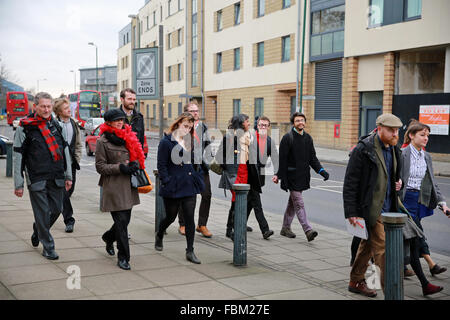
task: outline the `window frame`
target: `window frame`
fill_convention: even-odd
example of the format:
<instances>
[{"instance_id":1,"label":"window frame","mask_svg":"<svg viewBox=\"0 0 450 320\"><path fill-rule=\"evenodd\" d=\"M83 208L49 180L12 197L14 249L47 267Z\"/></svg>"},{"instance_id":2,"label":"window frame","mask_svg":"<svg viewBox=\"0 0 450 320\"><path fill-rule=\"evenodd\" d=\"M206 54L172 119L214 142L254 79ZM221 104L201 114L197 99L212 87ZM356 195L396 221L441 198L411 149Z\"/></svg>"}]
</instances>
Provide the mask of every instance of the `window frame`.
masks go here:
<instances>
[{"instance_id":1,"label":"window frame","mask_svg":"<svg viewBox=\"0 0 450 320\"><path fill-rule=\"evenodd\" d=\"M240 63L241 49L240 47L233 49L234 63L234 71L237 71L241 69ZM237 56L238 54L238 58Z\"/></svg>"},{"instance_id":2,"label":"window frame","mask_svg":"<svg viewBox=\"0 0 450 320\"><path fill-rule=\"evenodd\" d=\"M256 66L259 67L264 66L264 58L265 48L264 41L263 41L256 44L257 57ZM260 46L262 46L262 54L260 54ZM261 57L262 55L262 63L260 63Z\"/></svg>"},{"instance_id":3,"label":"window frame","mask_svg":"<svg viewBox=\"0 0 450 320\"><path fill-rule=\"evenodd\" d=\"M282 47L281 45L282 50L281 55L281 62L287 62L291 61L291 39L290 41L291 36L289 34L288 36L284 36L281 38L282 42ZM289 39L289 50L286 50L286 47L287 39ZM286 54L286 52L288 56L286 59Z\"/></svg>"},{"instance_id":4,"label":"window frame","mask_svg":"<svg viewBox=\"0 0 450 320\"><path fill-rule=\"evenodd\" d=\"M241 113L241 99L233 99L233 116L235 116Z\"/></svg>"},{"instance_id":5,"label":"window frame","mask_svg":"<svg viewBox=\"0 0 450 320\"><path fill-rule=\"evenodd\" d=\"M257 18L262 17L265 15L265 0L257 0Z\"/></svg>"},{"instance_id":6,"label":"window frame","mask_svg":"<svg viewBox=\"0 0 450 320\"><path fill-rule=\"evenodd\" d=\"M240 1L234 4L234 25L236 26L241 24L241 5Z\"/></svg>"},{"instance_id":7,"label":"window frame","mask_svg":"<svg viewBox=\"0 0 450 320\"><path fill-rule=\"evenodd\" d=\"M222 57L222 52L218 52L217 54L216 52L216 73L221 73L223 72ZM220 60L219 58L220 56ZM220 69L219 67L220 65Z\"/></svg>"},{"instance_id":8,"label":"window frame","mask_svg":"<svg viewBox=\"0 0 450 320\"><path fill-rule=\"evenodd\" d=\"M216 24L216 32L219 32L223 30L223 23L222 19L223 15L222 17L223 12L222 10L218 10L216 15L217 19Z\"/></svg>"},{"instance_id":9,"label":"window frame","mask_svg":"<svg viewBox=\"0 0 450 320\"><path fill-rule=\"evenodd\" d=\"M291 0L283 0L282 3L282 9L284 9L288 8L292 6ZM289 3L286 2L289 1Z\"/></svg>"}]
</instances>

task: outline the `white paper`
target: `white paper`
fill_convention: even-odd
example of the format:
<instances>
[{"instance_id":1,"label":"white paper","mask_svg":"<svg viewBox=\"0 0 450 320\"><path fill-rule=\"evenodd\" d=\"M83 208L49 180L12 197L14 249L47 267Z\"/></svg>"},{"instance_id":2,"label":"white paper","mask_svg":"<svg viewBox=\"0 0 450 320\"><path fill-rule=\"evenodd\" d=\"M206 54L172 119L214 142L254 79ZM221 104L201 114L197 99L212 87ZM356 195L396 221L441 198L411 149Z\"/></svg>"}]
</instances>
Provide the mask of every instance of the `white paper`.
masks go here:
<instances>
[{"instance_id":1,"label":"white paper","mask_svg":"<svg viewBox=\"0 0 450 320\"><path fill-rule=\"evenodd\" d=\"M347 231L354 236L367 240L368 238L368 234L365 222L366 221L362 218L358 218L356 226L354 226L350 223L348 219L345 219L345 223L346 225Z\"/></svg>"}]
</instances>

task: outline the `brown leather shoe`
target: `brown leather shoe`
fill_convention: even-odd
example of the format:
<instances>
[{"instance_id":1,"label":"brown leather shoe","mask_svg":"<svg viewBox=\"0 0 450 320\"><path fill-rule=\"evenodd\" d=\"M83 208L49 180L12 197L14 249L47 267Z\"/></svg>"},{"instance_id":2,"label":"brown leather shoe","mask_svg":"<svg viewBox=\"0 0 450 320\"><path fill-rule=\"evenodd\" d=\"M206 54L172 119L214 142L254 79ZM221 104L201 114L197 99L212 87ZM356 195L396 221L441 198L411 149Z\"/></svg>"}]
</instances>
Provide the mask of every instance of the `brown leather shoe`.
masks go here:
<instances>
[{"instance_id":1,"label":"brown leather shoe","mask_svg":"<svg viewBox=\"0 0 450 320\"><path fill-rule=\"evenodd\" d=\"M211 238L212 237L212 233L208 230L206 226L197 226L196 231L200 233L205 237L207 238Z\"/></svg>"},{"instance_id":2,"label":"brown leather shoe","mask_svg":"<svg viewBox=\"0 0 450 320\"><path fill-rule=\"evenodd\" d=\"M362 280L357 282L355 281L350 281L348 286L348 290L351 292L356 293L369 297L376 297L377 295L376 291L368 288L366 284L365 280Z\"/></svg>"},{"instance_id":3,"label":"brown leather shoe","mask_svg":"<svg viewBox=\"0 0 450 320\"><path fill-rule=\"evenodd\" d=\"M415 275L415 272L413 270L407 269L404 271L404 278L411 277Z\"/></svg>"},{"instance_id":4,"label":"brown leather shoe","mask_svg":"<svg viewBox=\"0 0 450 320\"><path fill-rule=\"evenodd\" d=\"M178 230L178 231L181 235L185 236L185 226L180 226Z\"/></svg>"},{"instance_id":5,"label":"brown leather shoe","mask_svg":"<svg viewBox=\"0 0 450 320\"><path fill-rule=\"evenodd\" d=\"M448 270L446 269L448 268L442 267L441 267L437 264L435 264L433 268L430 269L430 272L432 276L442 273Z\"/></svg>"}]
</instances>

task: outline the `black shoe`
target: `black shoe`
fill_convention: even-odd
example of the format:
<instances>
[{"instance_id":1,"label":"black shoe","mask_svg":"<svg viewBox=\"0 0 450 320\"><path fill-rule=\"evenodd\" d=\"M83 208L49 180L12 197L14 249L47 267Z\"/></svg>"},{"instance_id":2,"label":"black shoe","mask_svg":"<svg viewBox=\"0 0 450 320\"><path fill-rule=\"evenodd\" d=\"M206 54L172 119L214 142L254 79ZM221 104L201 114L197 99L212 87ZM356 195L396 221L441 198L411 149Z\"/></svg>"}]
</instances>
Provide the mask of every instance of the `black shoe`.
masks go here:
<instances>
[{"instance_id":1,"label":"black shoe","mask_svg":"<svg viewBox=\"0 0 450 320\"><path fill-rule=\"evenodd\" d=\"M67 233L72 233L74 229L74 225L72 224L68 224L67 226L66 224L65 231Z\"/></svg>"},{"instance_id":2,"label":"black shoe","mask_svg":"<svg viewBox=\"0 0 450 320\"><path fill-rule=\"evenodd\" d=\"M252 227L248 226L247 227L247 232L252 232L253 231Z\"/></svg>"},{"instance_id":3,"label":"black shoe","mask_svg":"<svg viewBox=\"0 0 450 320\"><path fill-rule=\"evenodd\" d=\"M39 240L37 235L34 231L31 237L31 242L33 247L37 247L39 244Z\"/></svg>"},{"instance_id":4,"label":"black shoe","mask_svg":"<svg viewBox=\"0 0 450 320\"><path fill-rule=\"evenodd\" d=\"M43 250L42 255L46 258L50 260L57 260L59 257L55 251L53 250L50 252L49 252L44 249Z\"/></svg>"},{"instance_id":5,"label":"black shoe","mask_svg":"<svg viewBox=\"0 0 450 320\"><path fill-rule=\"evenodd\" d=\"M113 242L109 242L105 240L103 236L102 235L102 239L106 244L106 251L110 256L114 256L115 254L114 245L113 247Z\"/></svg>"},{"instance_id":6,"label":"black shoe","mask_svg":"<svg viewBox=\"0 0 450 320\"><path fill-rule=\"evenodd\" d=\"M189 252L186 252L186 259L191 262L197 264L201 264L201 262L195 255L193 251Z\"/></svg>"},{"instance_id":7,"label":"black shoe","mask_svg":"<svg viewBox=\"0 0 450 320\"><path fill-rule=\"evenodd\" d=\"M263 237L264 239L268 239L270 236L274 234L274 231L270 230L268 230L263 233Z\"/></svg>"},{"instance_id":8,"label":"black shoe","mask_svg":"<svg viewBox=\"0 0 450 320\"><path fill-rule=\"evenodd\" d=\"M126 270L130 270L131 268L129 264L126 260L119 260L117 264L121 269Z\"/></svg>"},{"instance_id":9,"label":"black shoe","mask_svg":"<svg viewBox=\"0 0 450 320\"><path fill-rule=\"evenodd\" d=\"M318 234L318 232L312 229L307 232L306 231L306 235L308 242L313 241L314 239Z\"/></svg>"},{"instance_id":10,"label":"black shoe","mask_svg":"<svg viewBox=\"0 0 450 320\"><path fill-rule=\"evenodd\" d=\"M447 268L439 266L438 264L435 264L433 268L430 269L430 272L432 276L442 273L448 270L447 269Z\"/></svg>"},{"instance_id":11,"label":"black shoe","mask_svg":"<svg viewBox=\"0 0 450 320\"><path fill-rule=\"evenodd\" d=\"M158 236L158 234L156 234L155 237L155 249L158 251L162 251L163 249L163 239Z\"/></svg>"}]
</instances>

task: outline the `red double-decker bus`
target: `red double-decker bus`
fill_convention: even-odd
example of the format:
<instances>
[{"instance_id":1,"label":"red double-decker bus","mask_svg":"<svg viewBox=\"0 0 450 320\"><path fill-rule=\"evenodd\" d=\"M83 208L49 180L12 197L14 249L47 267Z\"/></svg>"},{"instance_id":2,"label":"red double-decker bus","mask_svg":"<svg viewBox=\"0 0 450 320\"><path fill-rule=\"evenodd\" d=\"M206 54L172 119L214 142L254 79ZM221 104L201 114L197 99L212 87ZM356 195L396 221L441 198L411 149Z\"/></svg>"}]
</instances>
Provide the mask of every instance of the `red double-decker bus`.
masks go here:
<instances>
[{"instance_id":1,"label":"red double-decker bus","mask_svg":"<svg viewBox=\"0 0 450 320\"><path fill-rule=\"evenodd\" d=\"M68 95L72 114L72 117L78 120L81 126L84 128L85 123L88 118L98 118L102 117L101 108L101 93L97 91L93 90L84 90L74 93Z\"/></svg>"},{"instance_id":2,"label":"red double-decker bus","mask_svg":"<svg viewBox=\"0 0 450 320\"><path fill-rule=\"evenodd\" d=\"M32 106L34 102L34 96L26 92L20 91L10 91L12 92L7 92L6 97L7 122L11 127L13 125L13 121L18 118L22 118L26 116L32 112Z\"/></svg>"}]
</instances>

